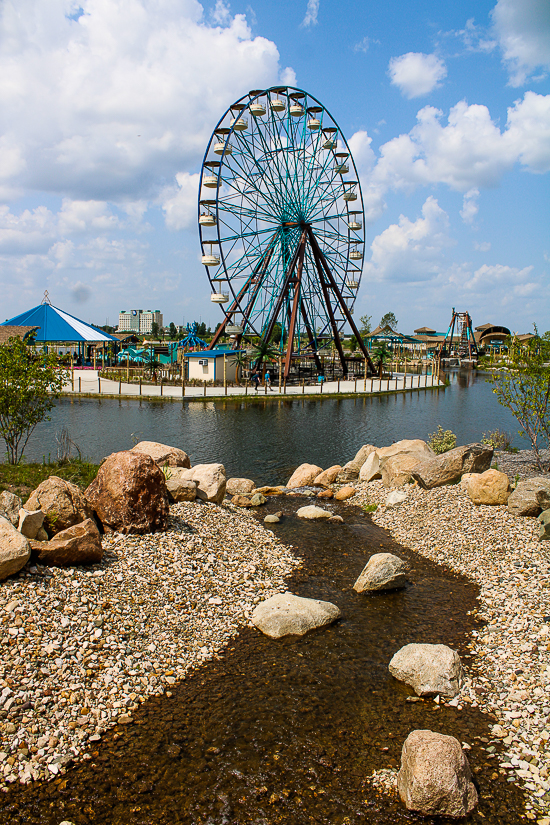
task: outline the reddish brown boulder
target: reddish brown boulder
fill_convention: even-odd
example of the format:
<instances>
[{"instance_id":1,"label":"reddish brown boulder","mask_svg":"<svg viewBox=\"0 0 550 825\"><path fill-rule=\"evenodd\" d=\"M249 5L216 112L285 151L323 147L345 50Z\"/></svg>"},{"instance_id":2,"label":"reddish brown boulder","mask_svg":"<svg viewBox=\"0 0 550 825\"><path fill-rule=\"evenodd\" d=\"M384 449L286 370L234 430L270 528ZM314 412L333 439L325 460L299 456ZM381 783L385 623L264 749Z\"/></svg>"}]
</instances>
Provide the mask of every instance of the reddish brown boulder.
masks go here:
<instances>
[{"instance_id":1,"label":"reddish brown boulder","mask_svg":"<svg viewBox=\"0 0 550 825\"><path fill-rule=\"evenodd\" d=\"M164 474L150 456L140 452L122 451L111 455L102 464L96 478L86 490L86 496L98 517L106 532L115 531L126 534L141 534L159 531L165 528L169 511L168 493Z\"/></svg>"},{"instance_id":2,"label":"reddish brown boulder","mask_svg":"<svg viewBox=\"0 0 550 825\"><path fill-rule=\"evenodd\" d=\"M101 561L103 554L101 539L97 526L92 519L88 519L59 533L49 542L30 541L33 553L39 563L44 565L64 567L96 563Z\"/></svg>"},{"instance_id":3,"label":"reddish brown boulder","mask_svg":"<svg viewBox=\"0 0 550 825\"><path fill-rule=\"evenodd\" d=\"M56 476L51 476L38 486L30 496L25 505L25 509L29 511L41 510L45 515L43 525L49 536L53 535L85 520L92 516L92 510L79 487Z\"/></svg>"},{"instance_id":4,"label":"reddish brown boulder","mask_svg":"<svg viewBox=\"0 0 550 825\"><path fill-rule=\"evenodd\" d=\"M234 495L231 499L231 504L238 507L247 508L252 507L251 497L243 495Z\"/></svg>"},{"instance_id":5,"label":"reddish brown boulder","mask_svg":"<svg viewBox=\"0 0 550 825\"><path fill-rule=\"evenodd\" d=\"M147 441L141 441L133 447L131 451L145 454L150 456L160 467L164 466L190 468L191 464L188 455L181 449L155 442Z\"/></svg>"}]
</instances>

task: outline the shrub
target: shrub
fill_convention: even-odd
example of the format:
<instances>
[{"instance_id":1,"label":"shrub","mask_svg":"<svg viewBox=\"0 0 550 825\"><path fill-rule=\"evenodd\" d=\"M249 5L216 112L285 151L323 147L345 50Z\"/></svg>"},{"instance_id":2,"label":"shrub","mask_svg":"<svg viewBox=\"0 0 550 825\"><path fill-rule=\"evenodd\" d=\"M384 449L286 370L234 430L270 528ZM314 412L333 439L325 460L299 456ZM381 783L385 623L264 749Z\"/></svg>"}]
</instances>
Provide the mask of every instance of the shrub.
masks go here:
<instances>
[{"instance_id":1,"label":"shrub","mask_svg":"<svg viewBox=\"0 0 550 825\"><path fill-rule=\"evenodd\" d=\"M481 441L484 444L488 446L492 446L494 450L506 451L510 451L512 436L508 433L497 429L483 434Z\"/></svg>"},{"instance_id":2,"label":"shrub","mask_svg":"<svg viewBox=\"0 0 550 825\"><path fill-rule=\"evenodd\" d=\"M436 432L429 435L428 444L437 455L444 453L456 447L457 441L456 435L450 430L443 430L442 426L438 424L438 428Z\"/></svg>"}]
</instances>

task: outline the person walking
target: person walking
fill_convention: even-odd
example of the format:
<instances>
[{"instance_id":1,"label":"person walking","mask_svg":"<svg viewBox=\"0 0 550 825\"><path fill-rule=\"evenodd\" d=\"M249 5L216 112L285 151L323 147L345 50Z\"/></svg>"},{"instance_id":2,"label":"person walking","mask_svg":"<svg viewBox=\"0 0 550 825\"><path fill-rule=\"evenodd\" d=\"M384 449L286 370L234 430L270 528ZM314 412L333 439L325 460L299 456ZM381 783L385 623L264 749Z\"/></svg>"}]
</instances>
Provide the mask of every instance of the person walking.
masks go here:
<instances>
[{"instance_id":1,"label":"person walking","mask_svg":"<svg viewBox=\"0 0 550 825\"><path fill-rule=\"evenodd\" d=\"M260 376L259 376L257 371L255 369L252 374L252 380L254 384L255 391L257 392L260 381Z\"/></svg>"},{"instance_id":2,"label":"person walking","mask_svg":"<svg viewBox=\"0 0 550 825\"><path fill-rule=\"evenodd\" d=\"M271 391L272 390L271 381L271 376L269 370L266 369L264 376L264 382L266 389Z\"/></svg>"}]
</instances>

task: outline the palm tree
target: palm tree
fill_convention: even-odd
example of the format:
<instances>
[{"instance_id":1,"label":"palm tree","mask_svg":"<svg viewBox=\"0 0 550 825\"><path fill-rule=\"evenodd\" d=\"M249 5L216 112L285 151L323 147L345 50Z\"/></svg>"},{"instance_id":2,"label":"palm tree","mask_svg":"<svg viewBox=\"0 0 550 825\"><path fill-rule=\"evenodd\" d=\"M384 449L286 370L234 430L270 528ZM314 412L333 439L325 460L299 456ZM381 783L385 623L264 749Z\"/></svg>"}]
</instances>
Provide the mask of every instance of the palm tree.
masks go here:
<instances>
[{"instance_id":1,"label":"palm tree","mask_svg":"<svg viewBox=\"0 0 550 825\"><path fill-rule=\"evenodd\" d=\"M384 363L392 357L392 353L386 342L382 341L377 345L376 349L374 349L372 354L374 359L378 361L379 378L382 378Z\"/></svg>"}]
</instances>

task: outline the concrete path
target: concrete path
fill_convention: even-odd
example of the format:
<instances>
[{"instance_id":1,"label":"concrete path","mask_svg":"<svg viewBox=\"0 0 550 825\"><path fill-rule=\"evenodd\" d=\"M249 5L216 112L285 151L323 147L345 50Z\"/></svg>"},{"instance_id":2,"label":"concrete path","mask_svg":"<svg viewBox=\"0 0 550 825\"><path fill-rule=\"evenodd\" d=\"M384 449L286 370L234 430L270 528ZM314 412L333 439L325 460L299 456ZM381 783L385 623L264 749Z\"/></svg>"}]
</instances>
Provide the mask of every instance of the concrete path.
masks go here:
<instances>
[{"instance_id":1,"label":"concrete path","mask_svg":"<svg viewBox=\"0 0 550 825\"><path fill-rule=\"evenodd\" d=\"M178 399L182 398L199 400L204 398L217 399L228 397L249 397L266 396L273 397L309 395L365 395L443 387L445 382L432 375L397 374L391 379L367 379L328 381L314 385L281 387L280 393L277 383L267 392L262 385L256 392L252 386L227 387L195 386L151 385L121 382L99 377L97 370L74 370L72 378L66 385L63 392L70 395L113 396Z\"/></svg>"}]
</instances>

